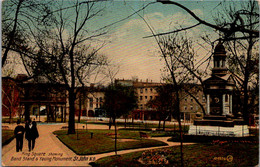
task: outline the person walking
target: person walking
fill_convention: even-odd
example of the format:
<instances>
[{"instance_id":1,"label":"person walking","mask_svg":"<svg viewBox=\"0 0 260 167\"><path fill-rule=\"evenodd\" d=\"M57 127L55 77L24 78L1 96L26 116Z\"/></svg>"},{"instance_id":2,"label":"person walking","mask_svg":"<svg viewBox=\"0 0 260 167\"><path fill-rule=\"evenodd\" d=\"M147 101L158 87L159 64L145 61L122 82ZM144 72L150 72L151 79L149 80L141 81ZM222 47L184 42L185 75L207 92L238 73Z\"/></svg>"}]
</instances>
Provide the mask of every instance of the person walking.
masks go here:
<instances>
[{"instance_id":1,"label":"person walking","mask_svg":"<svg viewBox=\"0 0 260 167\"><path fill-rule=\"evenodd\" d=\"M17 126L15 128L14 133L16 140L16 152L22 151L23 145L23 140L25 129L21 124L20 126L20 120L17 120Z\"/></svg>"},{"instance_id":2,"label":"person walking","mask_svg":"<svg viewBox=\"0 0 260 167\"><path fill-rule=\"evenodd\" d=\"M28 121L27 119L27 122L25 126L25 137L28 141L28 145L29 151L33 150L35 146L35 142L36 138L40 137L39 136L38 129L37 131L37 126L35 121L31 122L30 118Z\"/></svg>"}]
</instances>

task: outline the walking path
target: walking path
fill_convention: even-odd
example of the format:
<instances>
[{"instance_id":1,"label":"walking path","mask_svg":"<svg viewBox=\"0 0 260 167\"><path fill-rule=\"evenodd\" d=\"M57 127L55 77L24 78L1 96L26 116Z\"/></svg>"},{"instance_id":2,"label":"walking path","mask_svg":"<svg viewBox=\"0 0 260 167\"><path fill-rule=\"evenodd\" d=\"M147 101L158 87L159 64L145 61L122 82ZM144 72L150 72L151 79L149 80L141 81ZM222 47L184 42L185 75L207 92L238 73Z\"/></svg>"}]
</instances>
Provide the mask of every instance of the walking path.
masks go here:
<instances>
[{"instance_id":1,"label":"walking path","mask_svg":"<svg viewBox=\"0 0 260 167\"><path fill-rule=\"evenodd\" d=\"M10 143L2 148L2 166L90 166L89 163L103 157L110 156L116 154L113 152L100 154L92 155L81 156L77 155L63 144L58 139L52 132L58 130L67 125L68 124L64 124L42 125L41 124L37 125L40 137L36 141L35 148L33 151L29 152L28 148L28 144L26 139L24 139L24 144L22 152L16 152L15 145L15 139ZM159 137L155 138L151 138L162 141L168 144L170 146L164 146L148 148L144 148L127 150L118 151L118 155L138 151L172 146L179 145L179 142L169 142L166 140L170 137ZM90 129L108 129L108 125L97 125L89 124L87 128ZM9 129L14 129L15 125L5 124L11 128ZM78 124L78 128L83 128L84 124ZM189 144L188 142L184 144Z\"/></svg>"}]
</instances>

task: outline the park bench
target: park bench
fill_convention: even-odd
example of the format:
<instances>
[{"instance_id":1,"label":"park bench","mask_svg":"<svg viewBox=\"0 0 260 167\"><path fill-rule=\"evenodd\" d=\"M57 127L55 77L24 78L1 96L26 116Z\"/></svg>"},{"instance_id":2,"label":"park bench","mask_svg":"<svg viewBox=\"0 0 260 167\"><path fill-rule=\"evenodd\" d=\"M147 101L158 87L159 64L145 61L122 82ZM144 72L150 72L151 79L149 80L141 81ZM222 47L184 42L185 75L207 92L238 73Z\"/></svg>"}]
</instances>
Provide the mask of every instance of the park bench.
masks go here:
<instances>
[{"instance_id":1,"label":"park bench","mask_svg":"<svg viewBox=\"0 0 260 167\"><path fill-rule=\"evenodd\" d=\"M140 138L148 138L149 137L147 133L143 132L139 132L140 134Z\"/></svg>"}]
</instances>

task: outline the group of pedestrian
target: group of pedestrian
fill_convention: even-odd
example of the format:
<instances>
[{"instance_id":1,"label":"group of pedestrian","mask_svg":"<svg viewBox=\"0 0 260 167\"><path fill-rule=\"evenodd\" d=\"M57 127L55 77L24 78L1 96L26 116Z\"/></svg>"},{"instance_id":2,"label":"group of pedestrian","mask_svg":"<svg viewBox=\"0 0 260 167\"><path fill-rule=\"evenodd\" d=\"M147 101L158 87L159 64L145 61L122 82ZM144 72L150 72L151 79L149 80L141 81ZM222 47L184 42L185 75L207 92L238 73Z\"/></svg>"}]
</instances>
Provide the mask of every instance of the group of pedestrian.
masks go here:
<instances>
[{"instance_id":1,"label":"group of pedestrian","mask_svg":"<svg viewBox=\"0 0 260 167\"><path fill-rule=\"evenodd\" d=\"M30 119L28 120L27 120L24 127L19 123L21 123L19 119L17 122L17 125L14 131L14 133L16 140L16 152L22 151L23 146L23 142L24 134L25 132L25 137L28 141L28 147L29 151L33 150L35 146L35 141L39 136L38 130L37 129L37 125L35 121L31 121L31 119Z\"/></svg>"}]
</instances>

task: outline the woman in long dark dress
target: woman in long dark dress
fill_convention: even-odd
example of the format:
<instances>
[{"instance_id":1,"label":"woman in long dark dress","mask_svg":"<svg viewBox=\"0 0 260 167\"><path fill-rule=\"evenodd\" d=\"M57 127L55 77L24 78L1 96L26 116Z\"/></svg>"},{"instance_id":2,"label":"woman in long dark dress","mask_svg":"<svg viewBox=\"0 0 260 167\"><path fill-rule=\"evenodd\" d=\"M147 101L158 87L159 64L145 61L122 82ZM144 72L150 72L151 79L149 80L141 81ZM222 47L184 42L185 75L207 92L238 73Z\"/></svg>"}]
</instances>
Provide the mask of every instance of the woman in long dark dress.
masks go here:
<instances>
[{"instance_id":1,"label":"woman in long dark dress","mask_svg":"<svg viewBox=\"0 0 260 167\"><path fill-rule=\"evenodd\" d=\"M35 142L36 138L40 137L39 136L38 129L37 131L37 126L35 121L31 122L31 120L28 120L25 126L25 137L28 141L28 145L29 151L33 150L35 146Z\"/></svg>"}]
</instances>

